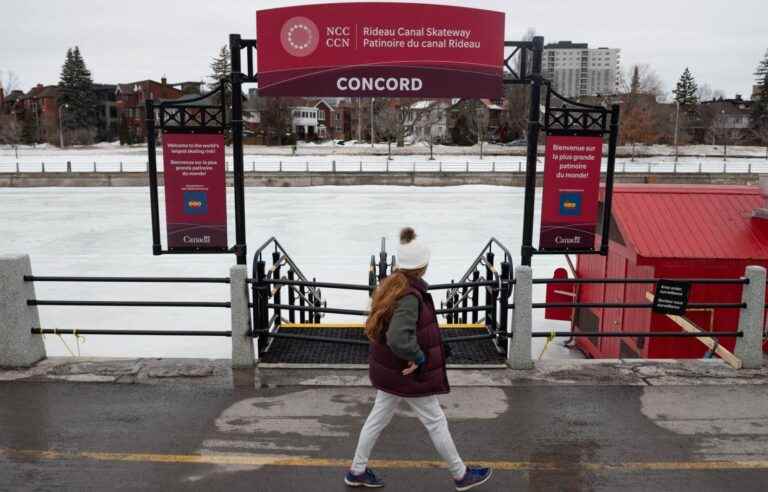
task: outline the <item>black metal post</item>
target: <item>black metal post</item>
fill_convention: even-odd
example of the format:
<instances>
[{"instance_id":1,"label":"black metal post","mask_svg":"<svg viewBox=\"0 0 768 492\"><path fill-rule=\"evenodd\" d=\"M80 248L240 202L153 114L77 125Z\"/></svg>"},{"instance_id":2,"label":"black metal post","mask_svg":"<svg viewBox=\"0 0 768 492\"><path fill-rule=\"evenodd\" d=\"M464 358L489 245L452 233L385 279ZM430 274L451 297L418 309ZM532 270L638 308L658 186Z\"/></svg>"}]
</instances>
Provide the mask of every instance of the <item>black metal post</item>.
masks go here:
<instances>
[{"instance_id":1,"label":"black metal post","mask_svg":"<svg viewBox=\"0 0 768 492\"><path fill-rule=\"evenodd\" d=\"M508 327L509 298L511 293L511 284L505 280L511 280L511 274L512 270L510 262L505 261L501 263L501 279L505 281L502 284L500 295L499 326L494 328L506 334ZM498 344L506 353L507 346L506 344Z\"/></svg>"},{"instance_id":2,"label":"black metal post","mask_svg":"<svg viewBox=\"0 0 768 492\"><path fill-rule=\"evenodd\" d=\"M540 109L542 78L542 62L544 38L536 35L533 39L532 55L531 94L529 112L529 118L527 130L527 155L523 231L521 261L522 265L531 266L533 251L533 230L535 191L537 176L537 166L538 140L540 128Z\"/></svg>"},{"instance_id":3,"label":"black metal post","mask_svg":"<svg viewBox=\"0 0 768 492\"><path fill-rule=\"evenodd\" d=\"M472 291L472 302L473 306L479 306L479 286L473 286ZM479 282L480 274L479 270L474 270L472 277L472 282ZM472 315L472 322L477 324L478 320L478 312L473 310Z\"/></svg>"},{"instance_id":4,"label":"black metal post","mask_svg":"<svg viewBox=\"0 0 768 492\"><path fill-rule=\"evenodd\" d=\"M371 258L369 270L369 277L368 281L369 287L369 297L373 298L373 294L376 286L377 285L376 268L375 256L372 254Z\"/></svg>"},{"instance_id":5,"label":"black metal post","mask_svg":"<svg viewBox=\"0 0 768 492\"><path fill-rule=\"evenodd\" d=\"M288 302L291 306L295 306L295 293L293 285L288 285ZM295 274L292 268L287 273L287 277L289 281L294 281L295 277ZM295 311L291 310L289 313L289 320L291 323L295 323Z\"/></svg>"},{"instance_id":6,"label":"black metal post","mask_svg":"<svg viewBox=\"0 0 768 492\"><path fill-rule=\"evenodd\" d=\"M267 300L264 295L265 291L268 287L264 282L265 278L265 265L262 259L254 262L252 270L255 281L252 286L253 298L253 303L252 312L253 320L252 324L254 333L267 330ZM266 342L266 339L264 339L259 342ZM260 348L263 345L259 344Z\"/></svg>"},{"instance_id":7,"label":"black metal post","mask_svg":"<svg viewBox=\"0 0 768 492\"><path fill-rule=\"evenodd\" d=\"M245 217L243 144L242 140L243 132L242 108L241 38L238 34L230 34L231 70L231 89L232 99L231 104L232 108L231 123L233 154L234 193L235 211L236 235L235 253L237 258L237 264L247 264L247 255Z\"/></svg>"},{"instance_id":8,"label":"black metal post","mask_svg":"<svg viewBox=\"0 0 768 492\"><path fill-rule=\"evenodd\" d=\"M322 306L322 300L320 296L321 294L319 290L317 290L317 296L313 298L315 299L314 304L315 308L321 308ZM314 323L320 323L321 321L321 311L315 309L314 314L314 319L311 321ZM316 281L315 277L312 281Z\"/></svg>"},{"instance_id":9,"label":"black metal post","mask_svg":"<svg viewBox=\"0 0 768 492\"><path fill-rule=\"evenodd\" d=\"M281 269L280 264L281 258L281 254L277 251L275 251L272 256L273 264L273 279L280 279ZM275 292L273 298L274 304L279 305L281 304L281 285L274 285ZM279 308L275 308L275 326L279 327L281 323L281 313Z\"/></svg>"},{"instance_id":10,"label":"black metal post","mask_svg":"<svg viewBox=\"0 0 768 492\"><path fill-rule=\"evenodd\" d=\"M490 282L493 281L493 267L495 256L491 250L486 255L486 281ZM486 301L485 306L493 306L495 302L495 293L493 287L487 286L485 289L485 297ZM495 312L490 309L486 309L485 313L486 319L485 321L486 325L495 329Z\"/></svg>"},{"instance_id":11,"label":"black metal post","mask_svg":"<svg viewBox=\"0 0 768 492\"><path fill-rule=\"evenodd\" d=\"M381 250L379 256L379 275L378 277L380 281L387 277L387 261L386 242L385 238L382 238L381 243Z\"/></svg>"},{"instance_id":12,"label":"black metal post","mask_svg":"<svg viewBox=\"0 0 768 492\"><path fill-rule=\"evenodd\" d=\"M306 290L304 285L300 285L299 288L299 307L302 307L301 308L305 307L305 297L306 293L305 290ZM299 315L300 323L305 323L305 310L300 310Z\"/></svg>"},{"instance_id":13,"label":"black metal post","mask_svg":"<svg viewBox=\"0 0 768 492\"><path fill-rule=\"evenodd\" d=\"M616 150L618 140L620 113L620 108L618 104L613 104L611 110L610 132L606 176L606 180L604 201L603 214L602 234L600 251L605 257L608 253L612 207L612 198L615 168Z\"/></svg>"},{"instance_id":14,"label":"black metal post","mask_svg":"<svg viewBox=\"0 0 768 492\"><path fill-rule=\"evenodd\" d=\"M154 103L152 99L145 100L145 125L147 141L148 155L148 168L150 191L151 213L152 237L152 245L153 255L160 255L162 250L161 243L159 213L158 184L156 157L156 133Z\"/></svg>"},{"instance_id":15,"label":"black metal post","mask_svg":"<svg viewBox=\"0 0 768 492\"><path fill-rule=\"evenodd\" d=\"M466 308L468 307L468 288L465 286L461 288L461 292L462 298L461 307ZM467 317L467 311L463 312L461 316L462 322L466 324L468 320Z\"/></svg>"}]
</instances>

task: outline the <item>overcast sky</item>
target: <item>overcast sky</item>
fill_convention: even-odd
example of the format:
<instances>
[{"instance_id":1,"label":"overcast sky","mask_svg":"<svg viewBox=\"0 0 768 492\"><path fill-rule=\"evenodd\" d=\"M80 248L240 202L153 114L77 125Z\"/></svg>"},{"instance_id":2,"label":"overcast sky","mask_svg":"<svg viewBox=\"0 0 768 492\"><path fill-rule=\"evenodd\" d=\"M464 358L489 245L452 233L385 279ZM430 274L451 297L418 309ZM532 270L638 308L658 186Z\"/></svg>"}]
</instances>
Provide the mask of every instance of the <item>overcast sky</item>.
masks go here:
<instances>
[{"instance_id":1,"label":"overcast sky","mask_svg":"<svg viewBox=\"0 0 768 492\"><path fill-rule=\"evenodd\" d=\"M265 0L180 0L113 2L101 0L2 0L3 23L0 32L0 70L15 72L24 91L37 83L57 84L67 47L78 45L96 83L128 82L150 78L158 80L165 74L170 81L202 80L209 72L209 60L228 39L228 33L239 33L245 38L255 38L255 10L317 2ZM528 28L533 28L549 42L568 40L621 49L622 66L645 62L655 68L669 93L685 67L689 66L700 85L706 83L731 97L736 94L749 96L754 78L752 74L768 47L768 0L612 0L497 0L447 1L433 0L429 2L505 11L507 39L519 39Z\"/></svg>"}]
</instances>

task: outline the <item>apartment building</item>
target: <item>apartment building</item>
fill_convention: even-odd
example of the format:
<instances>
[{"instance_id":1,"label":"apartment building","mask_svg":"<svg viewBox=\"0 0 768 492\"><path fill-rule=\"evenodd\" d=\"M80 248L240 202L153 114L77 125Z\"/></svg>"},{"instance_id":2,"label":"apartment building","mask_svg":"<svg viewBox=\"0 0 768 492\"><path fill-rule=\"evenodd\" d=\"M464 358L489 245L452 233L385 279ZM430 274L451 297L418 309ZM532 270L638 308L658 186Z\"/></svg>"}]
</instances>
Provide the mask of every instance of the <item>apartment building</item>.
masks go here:
<instances>
[{"instance_id":1,"label":"apartment building","mask_svg":"<svg viewBox=\"0 0 768 492\"><path fill-rule=\"evenodd\" d=\"M572 98L587 96L598 96L613 95L617 93L620 77L620 50L602 47L598 48L589 48L588 43L574 43L570 41L561 41L557 43L545 45L543 53L543 75L552 82L556 91L564 96Z\"/></svg>"}]
</instances>

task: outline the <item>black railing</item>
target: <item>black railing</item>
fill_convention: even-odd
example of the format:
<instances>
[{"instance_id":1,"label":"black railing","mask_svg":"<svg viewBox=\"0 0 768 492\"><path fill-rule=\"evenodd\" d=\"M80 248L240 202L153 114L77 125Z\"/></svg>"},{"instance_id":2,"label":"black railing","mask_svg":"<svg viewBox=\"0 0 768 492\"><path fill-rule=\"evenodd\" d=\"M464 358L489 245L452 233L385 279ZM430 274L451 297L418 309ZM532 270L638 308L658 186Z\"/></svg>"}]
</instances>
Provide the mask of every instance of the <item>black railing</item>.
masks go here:
<instances>
[{"instance_id":1,"label":"black railing","mask_svg":"<svg viewBox=\"0 0 768 492\"><path fill-rule=\"evenodd\" d=\"M139 277L89 276L44 276L26 275L22 278L27 282L61 282L84 283L155 283L230 284L230 278L226 277ZM172 307L231 308L231 303L227 301L220 302L204 301L135 301L113 300L91 300L27 299L27 306L76 306L99 307ZM31 333L45 335L105 335L180 336L214 336L231 337L231 331L191 330L151 330L139 329L135 330L115 329L67 329L31 327Z\"/></svg>"},{"instance_id":2,"label":"black railing","mask_svg":"<svg viewBox=\"0 0 768 492\"><path fill-rule=\"evenodd\" d=\"M324 313L333 312L323 301L319 283L314 280L310 281L276 238L272 237L259 247L254 253L253 276L249 281L252 287L252 322L251 335L266 343L259 343L259 349L262 353L268 350L273 337L265 337L266 333L277 333L280 329L283 320L282 311L287 311L289 322L295 323L297 312L300 323L305 323L308 318L311 323L319 323ZM263 256L268 248L274 248L271 254L272 264L268 272ZM287 287L287 304L283 304L282 290ZM282 277L282 269L285 265L288 269L286 275ZM270 318L270 308L274 315ZM366 285L362 290L369 290Z\"/></svg>"},{"instance_id":3,"label":"black railing","mask_svg":"<svg viewBox=\"0 0 768 492\"><path fill-rule=\"evenodd\" d=\"M326 314L365 317L369 315L369 310L328 307L326 302L321 302L320 289L333 289L373 293L380 281L393 271L396 265L396 258L387 253L384 238L378 255L372 255L368 271L368 285L310 280L300 271L291 257L275 238L271 238L255 252L253 278L249 280L253 291L253 301L249 304L253 311L252 336L265 342L260 344L260 352L268 352L272 340L280 338L355 345L365 345L366 341L290 333L281 333L282 314L286 312L291 323L295 323L297 316L301 323L319 323L322 316ZM493 237L485 246L473 264L475 271L479 265L484 265L490 271L485 279L471 272L458 282L429 285L428 290L433 291L444 290L472 295L472 303L465 299L449 307L442 306L436 310L436 314L445 316L450 324L468 323L470 315L472 324L477 324L479 312L492 313L483 319L487 334L463 337L447 337L446 343L475 340L496 339L499 325L496 316L497 311L505 327L508 317L507 308L499 309L495 301L503 290L505 302L511 291L511 253ZM494 245L503 252L502 273L498 272L492 263ZM268 272L263 256L264 252L274 245L272 257L272 266ZM480 304L480 289L487 291L486 303ZM287 304L280 296L280 290L288 287ZM287 276L281 277L280 270L286 264L289 269Z\"/></svg>"}]
</instances>

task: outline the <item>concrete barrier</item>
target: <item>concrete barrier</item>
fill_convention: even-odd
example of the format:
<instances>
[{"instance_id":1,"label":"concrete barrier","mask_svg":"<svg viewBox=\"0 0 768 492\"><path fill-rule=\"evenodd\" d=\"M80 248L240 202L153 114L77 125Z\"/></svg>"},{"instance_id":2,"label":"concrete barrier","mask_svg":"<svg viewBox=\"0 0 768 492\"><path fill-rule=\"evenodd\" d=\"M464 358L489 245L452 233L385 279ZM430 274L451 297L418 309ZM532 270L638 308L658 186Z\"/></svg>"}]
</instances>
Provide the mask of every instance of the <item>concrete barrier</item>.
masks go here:
<instances>
[{"instance_id":1,"label":"concrete barrier","mask_svg":"<svg viewBox=\"0 0 768 492\"><path fill-rule=\"evenodd\" d=\"M742 293L742 302L748 306L740 311L738 330L744 334L742 338L737 338L734 354L741 360L743 369L760 369L763 364L763 334L765 303L766 279L766 269L759 266L748 266L744 275L750 282L744 286Z\"/></svg>"},{"instance_id":2,"label":"concrete barrier","mask_svg":"<svg viewBox=\"0 0 768 492\"><path fill-rule=\"evenodd\" d=\"M534 367L531 353L532 335L532 268L528 266L518 266L515 270L515 282L513 294L513 338L508 341L507 362L510 368L528 370Z\"/></svg>"},{"instance_id":3,"label":"concrete barrier","mask_svg":"<svg viewBox=\"0 0 768 492\"><path fill-rule=\"evenodd\" d=\"M22 256L0 256L0 367L28 367L45 358L46 352L41 335L31 335L31 328L40 326L39 312L37 306L27 306L27 300L35 298L34 284L23 280L24 275L31 275L31 263L28 255Z\"/></svg>"},{"instance_id":4,"label":"concrete barrier","mask_svg":"<svg viewBox=\"0 0 768 492\"><path fill-rule=\"evenodd\" d=\"M231 267L230 272L231 314L232 368L253 368L255 364L254 339L249 334L251 326L247 279L247 267L243 265L236 265Z\"/></svg>"},{"instance_id":5,"label":"concrete barrier","mask_svg":"<svg viewBox=\"0 0 768 492\"><path fill-rule=\"evenodd\" d=\"M525 183L525 174L516 172L347 172L309 172L301 171L279 172L259 172L245 171L245 187L298 187L321 186L389 185L400 186L439 186L484 185L523 187ZM93 172L71 173L0 173L0 187L147 187L149 181L146 172L125 173ZM616 183L702 184L757 184L760 176L754 173L659 173L655 174L637 173L616 173ZM227 174L227 186L233 185L232 173ZM537 177L537 186L542 186L543 176L540 172ZM159 185L163 184L163 175L159 173Z\"/></svg>"}]
</instances>

